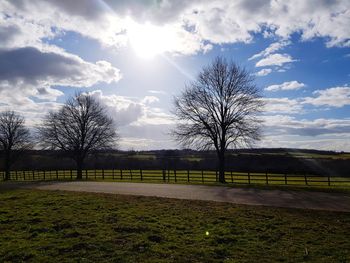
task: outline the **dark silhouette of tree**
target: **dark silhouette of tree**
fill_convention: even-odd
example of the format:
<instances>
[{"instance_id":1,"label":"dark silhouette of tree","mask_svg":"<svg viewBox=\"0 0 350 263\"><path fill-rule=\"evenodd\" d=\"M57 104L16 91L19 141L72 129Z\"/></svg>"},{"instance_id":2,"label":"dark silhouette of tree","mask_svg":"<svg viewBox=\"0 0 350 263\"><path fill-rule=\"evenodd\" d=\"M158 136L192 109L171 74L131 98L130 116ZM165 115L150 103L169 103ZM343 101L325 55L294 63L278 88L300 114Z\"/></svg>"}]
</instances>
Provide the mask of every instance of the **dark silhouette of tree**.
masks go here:
<instances>
[{"instance_id":1,"label":"dark silhouette of tree","mask_svg":"<svg viewBox=\"0 0 350 263\"><path fill-rule=\"evenodd\" d=\"M88 154L93 151L110 148L115 144L118 137L115 130L115 126L112 119L108 116L104 107L102 107L98 101L89 95L85 94L78 94L71 98L56 112L51 112L45 117L41 126L38 130L41 141L45 148L56 149L64 151L67 155L75 160L77 167L77 179L82 179L82 172L84 161Z\"/></svg>"},{"instance_id":2,"label":"dark silhouette of tree","mask_svg":"<svg viewBox=\"0 0 350 263\"><path fill-rule=\"evenodd\" d=\"M185 147L196 147L200 149L208 149L215 148L219 163L219 181L225 183L225 153L227 149L239 146L249 146L255 141L260 139L260 126L261 122L258 116L262 109L263 105L259 91L254 82L254 78L244 69L232 62L228 63L224 58L218 57L210 65L202 70L195 81L194 81L187 86L180 96L175 98L174 113L178 120L177 126L172 133L177 141Z\"/></svg>"},{"instance_id":3,"label":"dark silhouette of tree","mask_svg":"<svg viewBox=\"0 0 350 263\"><path fill-rule=\"evenodd\" d=\"M23 117L17 114L13 111L7 111L0 113L0 149L3 155L5 175L5 180L10 180L10 172L12 164L14 163L24 150L30 149L32 146L30 134L29 130L23 125L25 121Z\"/></svg>"}]
</instances>

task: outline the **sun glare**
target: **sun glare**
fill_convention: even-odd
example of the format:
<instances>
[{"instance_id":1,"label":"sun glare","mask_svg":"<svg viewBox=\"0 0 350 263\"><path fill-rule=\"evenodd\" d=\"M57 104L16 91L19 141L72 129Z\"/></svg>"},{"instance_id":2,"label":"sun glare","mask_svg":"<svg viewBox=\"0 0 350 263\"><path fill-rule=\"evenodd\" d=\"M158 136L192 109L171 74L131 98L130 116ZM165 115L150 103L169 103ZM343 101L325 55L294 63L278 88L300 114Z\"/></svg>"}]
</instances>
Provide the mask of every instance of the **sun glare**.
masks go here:
<instances>
[{"instance_id":1,"label":"sun glare","mask_svg":"<svg viewBox=\"0 0 350 263\"><path fill-rule=\"evenodd\" d=\"M128 30L128 36L130 44L137 55L142 58L149 59L154 57L157 55L169 50L173 44L172 45L173 38L169 31L164 28L155 26L148 23L140 25L142 24L131 23Z\"/></svg>"}]
</instances>

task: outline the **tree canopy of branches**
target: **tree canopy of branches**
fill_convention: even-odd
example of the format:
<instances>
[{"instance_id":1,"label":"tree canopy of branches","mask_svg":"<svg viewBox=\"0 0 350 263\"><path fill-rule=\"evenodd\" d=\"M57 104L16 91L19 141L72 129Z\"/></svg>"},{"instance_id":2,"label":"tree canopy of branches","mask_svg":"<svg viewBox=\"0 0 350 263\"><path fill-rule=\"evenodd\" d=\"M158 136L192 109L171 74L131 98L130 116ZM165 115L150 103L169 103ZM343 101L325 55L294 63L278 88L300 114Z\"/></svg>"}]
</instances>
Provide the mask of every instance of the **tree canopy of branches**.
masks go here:
<instances>
[{"instance_id":1,"label":"tree canopy of branches","mask_svg":"<svg viewBox=\"0 0 350 263\"><path fill-rule=\"evenodd\" d=\"M69 99L57 112L51 112L45 117L41 126L38 130L42 144L47 148L64 151L67 155L75 160L77 167L77 179L82 179L82 172L84 161L87 155L93 151L110 148L115 144L118 137L115 130L115 126L112 119L108 116L106 110L98 101L88 94L78 94L74 97Z\"/></svg>"},{"instance_id":2,"label":"tree canopy of branches","mask_svg":"<svg viewBox=\"0 0 350 263\"><path fill-rule=\"evenodd\" d=\"M25 127L24 122L25 122L24 117L17 114L13 111L6 111L0 113L0 149L3 154L4 165L5 173L5 180L10 180L10 170L12 165L24 150L31 148L31 139L29 130Z\"/></svg>"},{"instance_id":3,"label":"tree canopy of branches","mask_svg":"<svg viewBox=\"0 0 350 263\"><path fill-rule=\"evenodd\" d=\"M259 140L261 136L260 127L261 122L259 115L263 106L259 90L254 83L254 78L244 69L232 62L228 63L223 57L217 57L210 65L202 69L196 80L189 84L179 97L175 97L174 106L174 113L178 120L176 127L172 133L177 141L186 147L196 147L200 149L207 149L214 148L217 152L219 167L219 181L225 183L225 153L227 149L232 148L250 146L254 141Z\"/></svg>"}]
</instances>

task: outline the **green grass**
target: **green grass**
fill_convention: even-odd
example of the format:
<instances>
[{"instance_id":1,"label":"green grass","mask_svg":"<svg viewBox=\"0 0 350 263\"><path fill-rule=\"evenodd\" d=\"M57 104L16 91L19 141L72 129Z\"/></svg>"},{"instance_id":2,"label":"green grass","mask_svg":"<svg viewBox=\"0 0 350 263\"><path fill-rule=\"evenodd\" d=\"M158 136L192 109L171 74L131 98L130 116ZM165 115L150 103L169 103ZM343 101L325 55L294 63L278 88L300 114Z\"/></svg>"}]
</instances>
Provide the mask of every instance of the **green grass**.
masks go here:
<instances>
[{"instance_id":1,"label":"green grass","mask_svg":"<svg viewBox=\"0 0 350 263\"><path fill-rule=\"evenodd\" d=\"M13 190L0 193L0 261L7 262L172 262L350 262L350 213L343 213L247 206L210 202L113 195L23 190Z\"/></svg>"}]
</instances>

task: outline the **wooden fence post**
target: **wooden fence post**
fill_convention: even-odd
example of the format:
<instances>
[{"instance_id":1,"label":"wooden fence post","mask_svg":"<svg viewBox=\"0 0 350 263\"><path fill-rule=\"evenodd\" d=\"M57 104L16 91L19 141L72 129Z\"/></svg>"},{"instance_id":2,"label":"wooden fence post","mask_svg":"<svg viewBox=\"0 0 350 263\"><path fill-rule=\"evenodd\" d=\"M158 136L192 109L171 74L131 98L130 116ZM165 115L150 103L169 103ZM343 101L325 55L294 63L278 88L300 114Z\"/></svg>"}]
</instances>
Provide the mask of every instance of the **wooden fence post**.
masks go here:
<instances>
[{"instance_id":1,"label":"wooden fence post","mask_svg":"<svg viewBox=\"0 0 350 263\"><path fill-rule=\"evenodd\" d=\"M70 171L70 179L72 180L73 179L72 168Z\"/></svg>"},{"instance_id":2,"label":"wooden fence post","mask_svg":"<svg viewBox=\"0 0 350 263\"><path fill-rule=\"evenodd\" d=\"M270 183L268 181L268 173L266 171L265 175L266 173L266 184Z\"/></svg>"},{"instance_id":3,"label":"wooden fence post","mask_svg":"<svg viewBox=\"0 0 350 263\"><path fill-rule=\"evenodd\" d=\"M86 168L85 173L86 181L88 178L88 170Z\"/></svg>"},{"instance_id":4,"label":"wooden fence post","mask_svg":"<svg viewBox=\"0 0 350 263\"><path fill-rule=\"evenodd\" d=\"M251 184L251 181L250 172L248 172L248 184Z\"/></svg>"},{"instance_id":5,"label":"wooden fence post","mask_svg":"<svg viewBox=\"0 0 350 263\"><path fill-rule=\"evenodd\" d=\"M115 169L113 167L112 172L112 179L114 180L115 173Z\"/></svg>"},{"instance_id":6,"label":"wooden fence post","mask_svg":"<svg viewBox=\"0 0 350 263\"><path fill-rule=\"evenodd\" d=\"M187 170L187 177L189 183L190 181L190 172L191 171Z\"/></svg>"},{"instance_id":7,"label":"wooden fence post","mask_svg":"<svg viewBox=\"0 0 350 263\"><path fill-rule=\"evenodd\" d=\"M123 180L123 171L124 170L120 169L120 179Z\"/></svg>"},{"instance_id":8,"label":"wooden fence post","mask_svg":"<svg viewBox=\"0 0 350 263\"><path fill-rule=\"evenodd\" d=\"M231 179L231 183L233 183L233 173L231 169L230 173Z\"/></svg>"},{"instance_id":9,"label":"wooden fence post","mask_svg":"<svg viewBox=\"0 0 350 263\"><path fill-rule=\"evenodd\" d=\"M216 179L215 179L217 183L218 181L218 171L216 169L215 173Z\"/></svg>"},{"instance_id":10,"label":"wooden fence post","mask_svg":"<svg viewBox=\"0 0 350 263\"><path fill-rule=\"evenodd\" d=\"M143 176L142 169L140 169L140 176L141 182L143 180Z\"/></svg>"},{"instance_id":11,"label":"wooden fence post","mask_svg":"<svg viewBox=\"0 0 350 263\"><path fill-rule=\"evenodd\" d=\"M44 180L45 182L46 173L44 169L43 173L44 171L43 177L44 175Z\"/></svg>"},{"instance_id":12,"label":"wooden fence post","mask_svg":"<svg viewBox=\"0 0 350 263\"><path fill-rule=\"evenodd\" d=\"M330 183L330 175L328 175L328 186L332 185Z\"/></svg>"},{"instance_id":13,"label":"wooden fence post","mask_svg":"<svg viewBox=\"0 0 350 263\"><path fill-rule=\"evenodd\" d=\"M174 168L174 174L175 182L177 182L176 171Z\"/></svg>"},{"instance_id":14,"label":"wooden fence post","mask_svg":"<svg viewBox=\"0 0 350 263\"><path fill-rule=\"evenodd\" d=\"M35 178L35 174L34 170L32 170L32 175L34 181Z\"/></svg>"},{"instance_id":15,"label":"wooden fence post","mask_svg":"<svg viewBox=\"0 0 350 263\"><path fill-rule=\"evenodd\" d=\"M305 185L308 185L307 177L305 173L304 175Z\"/></svg>"},{"instance_id":16,"label":"wooden fence post","mask_svg":"<svg viewBox=\"0 0 350 263\"><path fill-rule=\"evenodd\" d=\"M166 180L166 172L163 168L162 173L164 183Z\"/></svg>"},{"instance_id":17,"label":"wooden fence post","mask_svg":"<svg viewBox=\"0 0 350 263\"><path fill-rule=\"evenodd\" d=\"M202 183L204 183L204 174L202 169L201 173L202 179Z\"/></svg>"},{"instance_id":18,"label":"wooden fence post","mask_svg":"<svg viewBox=\"0 0 350 263\"><path fill-rule=\"evenodd\" d=\"M131 180L133 179L133 176L131 168L130 170L129 168Z\"/></svg>"},{"instance_id":19,"label":"wooden fence post","mask_svg":"<svg viewBox=\"0 0 350 263\"><path fill-rule=\"evenodd\" d=\"M285 181L285 185L287 185L287 174L285 172L284 177Z\"/></svg>"},{"instance_id":20,"label":"wooden fence post","mask_svg":"<svg viewBox=\"0 0 350 263\"><path fill-rule=\"evenodd\" d=\"M102 177L103 181L105 178L104 173L104 169L102 169Z\"/></svg>"},{"instance_id":21,"label":"wooden fence post","mask_svg":"<svg viewBox=\"0 0 350 263\"><path fill-rule=\"evenodd\" d=\"M17 182L18 178L17 170L15 172L16 180Z\"/></svg>"},{"instance_id":22,"label":"wooden fence post","mask_svg":"<svg viewBox=\"0 0 350 263\"><path fill-rule=\"evenodd\" d=\"M96 180L97 176L97 173L96 168L95 166L94 173L94 177Z\"/></svg>"}]
</instances>

